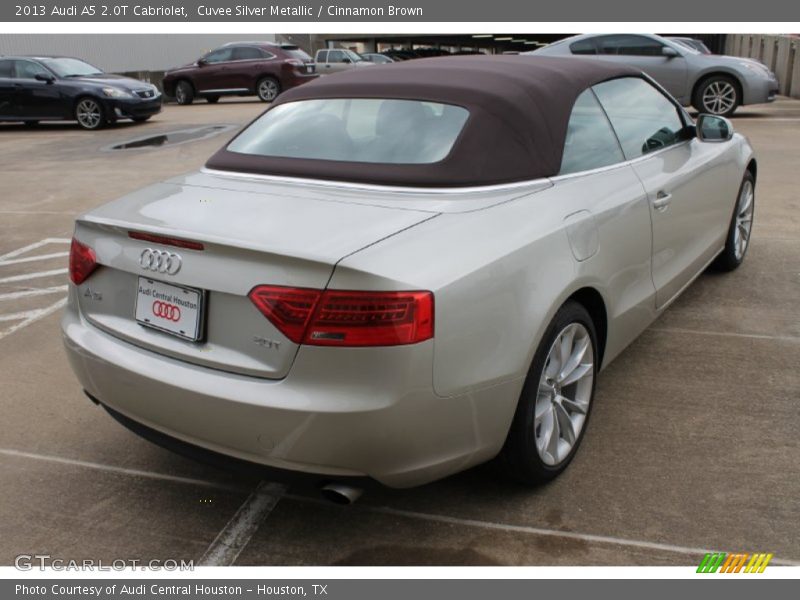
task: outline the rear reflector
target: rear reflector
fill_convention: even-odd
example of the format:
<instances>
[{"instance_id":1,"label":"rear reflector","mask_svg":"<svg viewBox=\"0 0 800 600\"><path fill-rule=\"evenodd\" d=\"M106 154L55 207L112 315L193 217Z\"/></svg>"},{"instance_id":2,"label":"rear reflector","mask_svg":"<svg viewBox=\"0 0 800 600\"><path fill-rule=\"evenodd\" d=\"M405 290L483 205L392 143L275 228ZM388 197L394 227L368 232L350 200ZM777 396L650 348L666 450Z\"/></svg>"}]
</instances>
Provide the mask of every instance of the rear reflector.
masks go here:
<instances>
[{"instance_id":1,"label":"rear reflector","mask_svg":"<svg viewBox=\"0 0 800 600\"><path fill-rule=\"evenodd\" d=\"M73 238L71 243L69 259L69 273L71 281L76 285L83 283L97 268L96 255L93 249Z\"/></svg>"},{"instance_id":2,"label":"rear reflector","mask_svg":"<svg viewBox=\"0 0 800 600\"><path fill-rule=\"evenodd\" d=\"M318 291L310 289L263 285L255 287L248 295L256 307L291 341L310 345L339 346L388 346L412 344L432 338L434 333L433 293L425 291L392 292L341 291L337 290Z\"/></svg>"},{"instance_id":3,"label":"rear reflector","mask_svg":"<svg viewBox=\"0 0 800 600\"><path fill-rule=\"evenodd\" d=\"M133 239L154 243L164 245L173 246L181 248L200 251L204 250L204 245L199 242L185 240L140 232L130 231L128 236Z\"/></svg>"}]
</instances>

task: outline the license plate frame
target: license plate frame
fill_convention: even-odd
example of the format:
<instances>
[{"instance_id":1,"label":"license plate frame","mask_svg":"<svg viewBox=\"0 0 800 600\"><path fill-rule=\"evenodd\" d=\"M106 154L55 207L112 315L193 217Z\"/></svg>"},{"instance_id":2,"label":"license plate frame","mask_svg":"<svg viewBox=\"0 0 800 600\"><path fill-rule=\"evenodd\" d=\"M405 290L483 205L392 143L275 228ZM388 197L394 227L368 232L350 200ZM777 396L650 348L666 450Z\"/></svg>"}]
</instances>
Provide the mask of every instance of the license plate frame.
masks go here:
<instances>
[{"instance_id":1,"label":"license plate frame","mask_svg":"<svg viewBox=\"0 0 800 600\"><path fill-rule=\"evenodd\" d=\"M205 290L161 281L139 275L137 282L134 311L134 319L142 326L161 331L188 342L199 342L205 337L205 313L207 301L207 294ZM158 308L167 311L164 316L157 316L155 302L163 302ZM196 309L191 309L192 302L196 303ZM143 293L143 285L147 292ZM177 314L173 309L178 309Z\"/></svg>"}]
</instances>

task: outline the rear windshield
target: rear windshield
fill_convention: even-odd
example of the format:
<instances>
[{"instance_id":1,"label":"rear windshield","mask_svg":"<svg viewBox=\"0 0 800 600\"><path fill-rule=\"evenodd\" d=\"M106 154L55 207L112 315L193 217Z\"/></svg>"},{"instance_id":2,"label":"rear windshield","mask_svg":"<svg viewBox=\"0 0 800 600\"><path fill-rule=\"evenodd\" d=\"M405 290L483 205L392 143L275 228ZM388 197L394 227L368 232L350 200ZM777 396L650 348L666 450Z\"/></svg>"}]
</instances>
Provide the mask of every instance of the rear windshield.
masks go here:
<instances>
[{"instance_id":1,"label":"rear windshield","mask_svg":"<svg viewBox=\"0 0 800 600\"><path fill-rule=\"evenodd\" d=\"M286 103L269 110L231 142L227 149L232 152L261 156L391 164L424 164L442 161L449 153L470 114L466 109L459 106L414 100L382 99L313 99Z\"/></svg>"},{"instance_id":2,"label":"rear windshield","mask_svg":"<svg viewBox=\"0 0 800 600\"><path fill-rule=\"evenodd\" d=\"M287 46L285 45L280 47L286 54L292 58L305 62L309 62L313 61L312 57L299 47L295 46Z\"/></svg>"}]
</instances>

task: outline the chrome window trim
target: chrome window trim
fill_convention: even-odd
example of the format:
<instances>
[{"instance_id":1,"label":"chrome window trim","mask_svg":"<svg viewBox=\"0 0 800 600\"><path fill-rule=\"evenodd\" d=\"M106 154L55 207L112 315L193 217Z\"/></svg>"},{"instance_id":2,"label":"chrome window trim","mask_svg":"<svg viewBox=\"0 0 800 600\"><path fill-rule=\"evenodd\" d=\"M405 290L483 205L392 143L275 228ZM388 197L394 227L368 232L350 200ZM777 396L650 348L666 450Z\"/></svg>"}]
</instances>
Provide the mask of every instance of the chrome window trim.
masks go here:
<instances>
[{"instance_id":1,"label":"chrome window trim","mask_svg":"<svg viewBox=\"0 0 800 600\"><path fill-rule=\"evenodd\" d=\"M541 178L516 182L481 186L445 187L427 187L397 186L328 180L300 177L283 176L220 170L204 167L200 169L200 173L222 178L243 179L254 181L265 181L277 183L302 184L352 190L357 189L396 193L444 195L453 194L477 194L481 193L529 188L533 191L546 187L550 187L552 178Z\"/></svg>"}]
</instances>

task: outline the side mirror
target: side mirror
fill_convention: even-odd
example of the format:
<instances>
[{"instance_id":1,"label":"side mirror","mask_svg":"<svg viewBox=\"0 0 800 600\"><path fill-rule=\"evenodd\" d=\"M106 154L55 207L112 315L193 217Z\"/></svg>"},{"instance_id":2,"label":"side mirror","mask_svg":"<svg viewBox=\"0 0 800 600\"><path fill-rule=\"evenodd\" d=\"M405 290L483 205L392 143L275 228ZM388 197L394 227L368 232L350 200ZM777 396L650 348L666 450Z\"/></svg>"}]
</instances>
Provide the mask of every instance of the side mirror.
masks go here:
<instances>
[{"instance_id":1,"label":"side mirror","mask_svg":"<svg viewBox=\"0 0 800 600\"><path fill-rule=\"evenodd\" d=\"M732 123L726 118L719 116L707 114L701 114L698 118L696 125L697 138L702 142L724 142L729 140L733 137L734 131Z\"/></svg>"},{"instance_id":2,"label":"side mirror","mask_svg":"<svg viewBox=\"0 0 800 600\"><path fill-rule=\"evenodd\" d=\"M680 56L679 52L673 48L668 46L662 46L662 56L669 58L675 58Z\"/></svg>"},{"instance_id":3,"label":"side mirror","mask_svg":"<svg viewBox=\"0 0 800 600\"><path fill-rule=\"evenodd\" d=\"M341 61L344 63L350 64L352 62L350 58L346 57Z\"/></svg>"},{"instance_id":4,"label":"side mirror","mask_svg":"<svg viewBox=\"0 0 800 600\"><path fill-rule=\"evenodd\" d=\"M206 66L208 64L206 60L202 58L197 60L197 66L200 67Z\"/></svg>"},{"instance_id":5,"label":"side mirror","mask_svg":"<svg viewBox=\"0 0 800 600\"><path fill-rule=\"evenodd\" d=\"M35 80L45 82L48 84L52 84L55 80L55 77L51 75L42 73L39 73L34 76Z\"/></svg>"}]
</instances>

